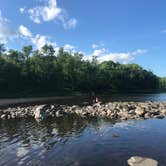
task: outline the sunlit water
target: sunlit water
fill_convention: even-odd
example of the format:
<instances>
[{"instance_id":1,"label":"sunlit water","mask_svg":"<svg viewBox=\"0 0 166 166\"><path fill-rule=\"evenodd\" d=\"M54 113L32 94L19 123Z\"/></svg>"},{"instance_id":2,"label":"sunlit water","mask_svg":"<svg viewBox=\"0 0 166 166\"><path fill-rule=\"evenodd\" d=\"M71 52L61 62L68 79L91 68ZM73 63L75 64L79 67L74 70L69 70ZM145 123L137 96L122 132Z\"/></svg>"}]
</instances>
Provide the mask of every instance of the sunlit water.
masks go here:
<instances>
[{"instance_id":1,"label":"sunlit water","mask_svg":"<svg viewBox=\"0 0 166 166\"><path fill-rule=\"evenodd\" d=\"M160 120L154 119L138 121L116 122L112 122L108 120L84 119L77 117L65 117L67 118L58 119L43 123L36 123L33 119L15 120L11 120L4 122L0 121L0 165L45 165L68 166L72 165L89 166L105 166L103 165L110 166L123 166L127 165L127 159L133 155L137 155L155 158L160 162L160 165L166 165L166 119Z\"/></svg>"},{"instance_id":2,"label":"sunlit water","mask_svg":"<svg viewBox=\"0 0 166 166\"><path fill-rule=\"evenodd\" d=\"M166 166L166 119L158 120L160 119L154 119L122 122L97 119L85 119L78 117L70 116L57 119L53 119L42 123L37 122L32 118L17 120L0 121L0 166L30 165L35 166L102 166L127 166L127 159L135 155L143 156L153 158L159 161L159 166ZM154 101L164 101L165 96L158 95L158 98L156 95Z\"/></svg>"}]
</instances>

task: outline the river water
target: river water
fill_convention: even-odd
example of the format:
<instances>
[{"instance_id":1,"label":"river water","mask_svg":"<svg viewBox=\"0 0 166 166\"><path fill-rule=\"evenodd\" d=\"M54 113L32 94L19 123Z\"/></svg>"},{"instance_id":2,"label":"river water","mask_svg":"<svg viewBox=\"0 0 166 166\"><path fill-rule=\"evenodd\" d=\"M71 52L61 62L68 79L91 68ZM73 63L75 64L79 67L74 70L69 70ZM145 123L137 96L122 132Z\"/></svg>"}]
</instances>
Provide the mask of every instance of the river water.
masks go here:
<instances>
[{"instance_id":1,"label":"river water","mask_svg":"<svg viewBox=\"0 0 166 166\"><path fill-rule=\"evenodd\" d=\"M107 120L108 119L84 119L77 116L70 116L57 119L51 119L45 122L39 123L32 118L17 120L0 121L0 166L30 165L37 166L39 165L44 166L48 165L53 166L127 166L127 159L136 155L153 158L159 161L159 165L164 166L166 165L166 118L161 120L159 119L137 120L123 122ZM154 96L153 101L166 101L166 94L156 94L158 96ZM152 94L150 99L152 101Z\"/></svg>"}]
</instances>

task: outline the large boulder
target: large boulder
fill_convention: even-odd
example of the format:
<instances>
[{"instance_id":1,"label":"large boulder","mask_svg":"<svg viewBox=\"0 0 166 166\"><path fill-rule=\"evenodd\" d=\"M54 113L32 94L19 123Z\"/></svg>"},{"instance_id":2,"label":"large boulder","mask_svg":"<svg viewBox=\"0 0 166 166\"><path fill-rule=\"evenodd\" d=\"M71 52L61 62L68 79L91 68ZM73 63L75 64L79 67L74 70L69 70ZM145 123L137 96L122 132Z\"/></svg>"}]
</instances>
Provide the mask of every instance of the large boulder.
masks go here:
<instances>
[{"instance_id":1,"label":"large boulder","mask_svg":"<svg viewBox=\"0 0 166 166\"><path fill-rule=\"evenodd\" d=\"M158 164L158 162L156 160L149 158L142 157L138 156L135 156L131 157L129 160L128 158L128 162L127 160L129 166L157 166Z\"/></svg>"}]
</instances>

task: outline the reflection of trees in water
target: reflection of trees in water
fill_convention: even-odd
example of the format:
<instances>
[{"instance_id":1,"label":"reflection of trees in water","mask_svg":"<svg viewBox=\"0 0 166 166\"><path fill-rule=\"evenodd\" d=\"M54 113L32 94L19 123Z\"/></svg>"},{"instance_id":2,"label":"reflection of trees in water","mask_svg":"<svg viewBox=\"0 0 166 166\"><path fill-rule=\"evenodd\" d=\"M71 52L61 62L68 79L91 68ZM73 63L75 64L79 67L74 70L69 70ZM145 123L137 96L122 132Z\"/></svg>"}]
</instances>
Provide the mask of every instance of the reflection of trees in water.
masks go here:
<instances>
[{"instance_id":1,"label":"reflection of trees in water","mask_svg":"<svg viewBox=\"0 0 166 166\"><path fill-rule=\"evenodd\" d=\"M97 131L101 123L101 120L84 118L76 116L66 116L64 117L55 119L51 119L41 123L36 122L33 118L27 119L3 121L0 121L0 146L4 143L4 139L8 138L7 139L6 142L12 142L15 138L15 141L20 143L22 146L26 146L30 147L37 144L38 145L43 145L47 148L51 148L52 147L57 143L65 144L66 140L67 142L70 137L77 137L82 136L80 135L84 133L84 130L89 128L92 127Z\"/></svg>"}]
</instances>

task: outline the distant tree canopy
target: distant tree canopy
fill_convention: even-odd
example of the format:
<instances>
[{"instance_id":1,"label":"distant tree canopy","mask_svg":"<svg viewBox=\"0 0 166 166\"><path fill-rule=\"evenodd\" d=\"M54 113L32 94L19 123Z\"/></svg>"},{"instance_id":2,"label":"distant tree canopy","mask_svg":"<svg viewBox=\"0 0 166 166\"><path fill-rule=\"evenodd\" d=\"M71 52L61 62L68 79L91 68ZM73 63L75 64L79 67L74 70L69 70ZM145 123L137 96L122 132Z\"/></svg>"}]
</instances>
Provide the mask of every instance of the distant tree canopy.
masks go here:
<instances>
[{"instance_id":1,"label":"distant tree canopy","mask_svg":"<svg viewBox=\"0 0 166 166\"><path fill-rule=\"evenodd\" d=\"M96 57L93 57L92 62L83 60L83 55L78 53L72 54L66 51L62 48L57 52L55 57L55 51L52 45L46 45L39 50L34 50L33 52L32 46L24 46L21 51L10 49L6 54L4 45L0 43L0 93L4 94L7 93L29 93L31 94L40 92L41 93L54 92L58 94L66 92L73 92L77 91L85 93L92 92L102 93L112 91L118 92L125 91L125 92L134 91L154 90L159 88L159 78L150 71L145 70L138 65L134 64L124 64L114 63L113 61L109 61L98 63ZM160 80L161 85L165 84L164 80Z\"/></svg>"},{"instance_id":2,"label":"distant tree canopy","mask_svg":"<svg viewBox=\"0 0 166 166\"><path fill-rule=\"evenodd\" d=\"M160 83L159 86L160 84L160 89L166 89L166 77L162 77L164 78L160 78Z\"/></svg>"}]
</instances>

